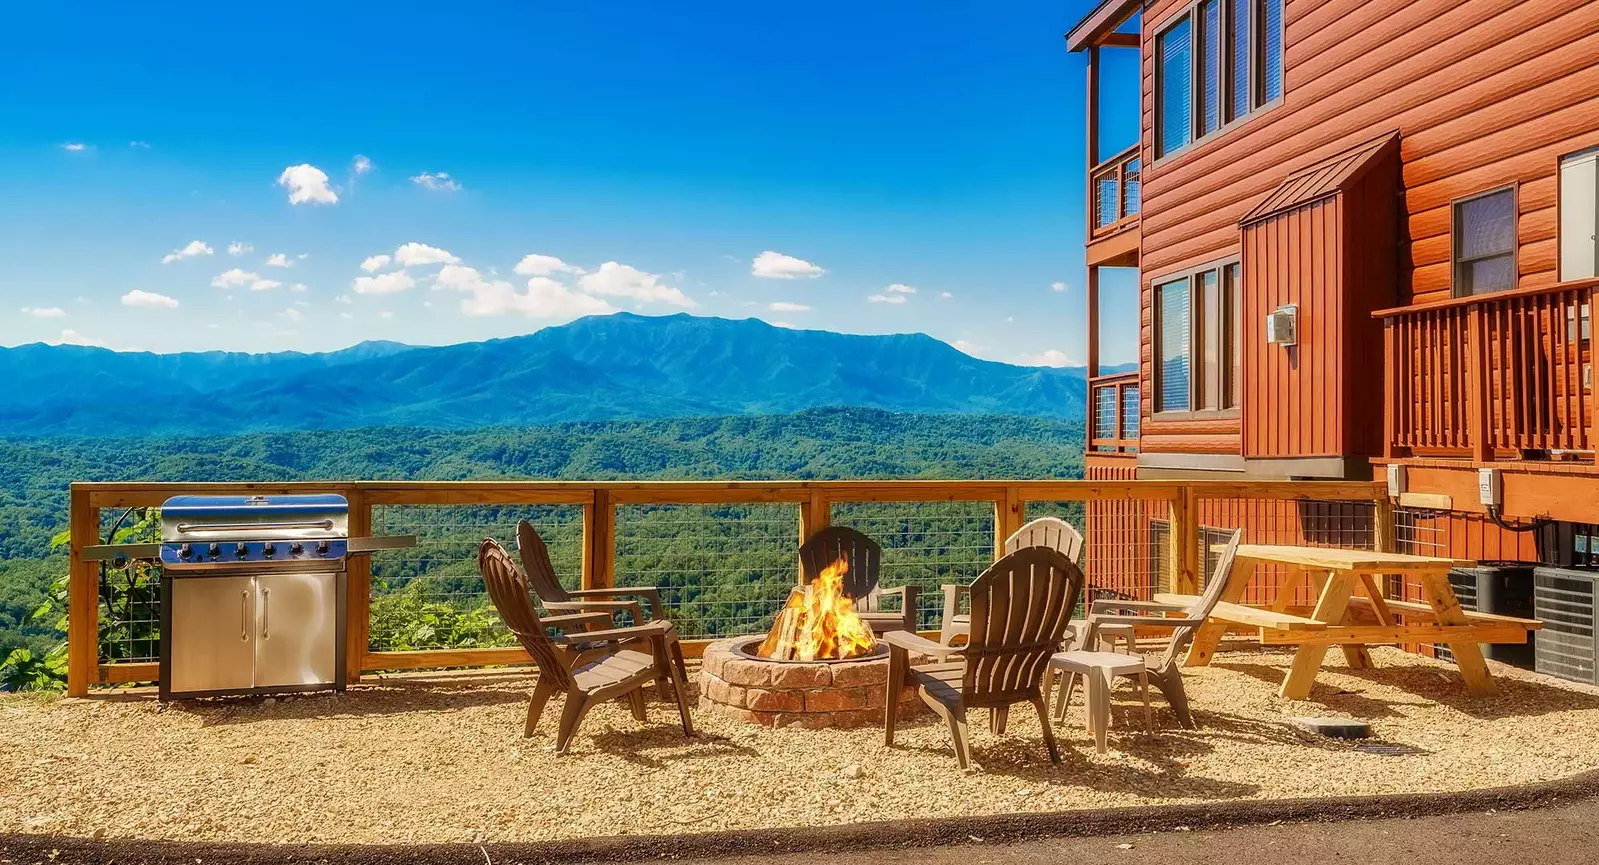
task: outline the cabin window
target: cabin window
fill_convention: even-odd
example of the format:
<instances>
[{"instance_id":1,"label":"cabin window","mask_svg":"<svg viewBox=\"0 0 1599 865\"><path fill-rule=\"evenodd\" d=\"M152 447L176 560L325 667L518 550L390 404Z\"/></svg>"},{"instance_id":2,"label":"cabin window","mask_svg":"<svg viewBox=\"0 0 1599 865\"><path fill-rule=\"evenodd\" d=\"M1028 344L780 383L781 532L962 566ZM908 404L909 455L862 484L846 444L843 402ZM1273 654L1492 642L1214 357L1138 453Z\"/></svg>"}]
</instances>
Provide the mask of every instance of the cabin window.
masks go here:
<instances>
[{"instance_id":1,"label":"cabin window","mask_svg":"<svg viewBox=\"0 0 1599 865\"><path fill-rule=\"evenodd\" d=\"M1149 567L1153 588L1158 591L1169 591L1173 584L1171 569L1171 534L1169 521L1161 520L1151 520L1149 524L1150 538L1149 548L1151 559Z\"/></svg>"},{"instance_id":2,"label":"cabin window","mask_svg":"<svg viewBox=\"0 0 1599 865\"><path fill-rule=\"evenodd\" d=\"M1237 261L1201 267L1182 276L1155 284L1156 354L1159 360L1155 385L1156 412L1219 411L1238 407L1241 358L1239 345L1241 269Z\"/></svg>"},{"instance_id":3,"label":"cabin window","mask_svg":"<svg viewBox=\"0 0 1599 865\"><path fill-rule=\"evenodd\" d=\"M1225 130L1231 124L1283 98L1283 0L1195 0L1156 34L1156 99L1155 150L1157 159Z\"/></svg>"},{"instance_id":4,"label":"cabin window","mask_svg":"<svg viewBox=\"0 0 1599 865\"><path fill-rule=\"evenodd\" d=\"M1559 195L1559 280L1568 281L1599 276L1599 228L1595 228L1599 221L1599 148L1564 157L1560 162Z\"/></svg>"},{"instance_id":5,"label":"cabin window","mask_svg":"<svg viewBox=\"0 0 1599 865\"><path fill-rule=\"evenodd\" d=\"M1457 297L1486 294L1514 289L1517 282L1516 253L1516 202L1514 185L1494 190L1455 202L1453 206L1454 292Z\"/></svg>"},{"instance_id":6,"label":"cabin window","mask_svg":"<svg viewBox=\"0 0 1599 865\"><path fill-rule=\"evenodd\" d=\"M1181 20L1156 38L1156 71L1161 117L1158 128L1157 157L1175 151L1191 142L1193 121L1191 112L1192 90L1191 38L1189 18L1185 15Z\"/></svg>"}]
</instances>

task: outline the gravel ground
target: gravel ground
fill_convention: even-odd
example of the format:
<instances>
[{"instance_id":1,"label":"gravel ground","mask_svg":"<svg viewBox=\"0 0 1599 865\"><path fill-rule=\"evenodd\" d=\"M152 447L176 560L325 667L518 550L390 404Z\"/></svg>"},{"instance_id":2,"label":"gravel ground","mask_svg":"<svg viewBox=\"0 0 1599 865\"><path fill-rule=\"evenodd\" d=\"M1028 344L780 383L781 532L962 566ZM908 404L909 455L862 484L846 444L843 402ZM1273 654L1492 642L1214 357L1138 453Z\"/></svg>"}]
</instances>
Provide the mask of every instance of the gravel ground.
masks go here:
<instances>
[{"instance_id":1,"label":"gravel ground","mask_svg":"<svg viewBox=\"0 0 1599 865\"><path fill-rule=\"evenodd\" d=\"M1179 802L1459 790L1550 780L1599 767L1599 690L1562 684L1495 665L1501 696L1479 700L1466 696L1452 668L1428 659L1380 648L1375 671L1348 671L1334 652L1311 700L1291 703L1274 697L1289 657L1281 652L1230 652L1187 676L1198 731L1180 731L1157 697L1156 734L1140 733L1141 712L1131 689L1120 688L1110 754L1096 755L1076 704L1061 728L1065 761L1050 765L1029 712L1013 709L1009 735L997 739L974 717L974 756L981 768L965 774L956 767L945 729L924 717L902 729L896 749L883 748L880 730L768 730L697 712L698 738L684 739L670 706L652 701L649 723L641 727L620 704L594 709L566 758L552 756L554 705L535 739L520 738L529 677L509 672L390 677L354 688L344 696L202 701L162 709L145 693L48 702L0 695L0 761L9 775L0 787L0 832L243 842L496 842L821 825L907 818L1030 812ZM1284 719L1307 714L1357 717L1370 721L1377 740L1415 750L1402 756L1367 753L1290 729Z\"/></svg>"}]
</instances>

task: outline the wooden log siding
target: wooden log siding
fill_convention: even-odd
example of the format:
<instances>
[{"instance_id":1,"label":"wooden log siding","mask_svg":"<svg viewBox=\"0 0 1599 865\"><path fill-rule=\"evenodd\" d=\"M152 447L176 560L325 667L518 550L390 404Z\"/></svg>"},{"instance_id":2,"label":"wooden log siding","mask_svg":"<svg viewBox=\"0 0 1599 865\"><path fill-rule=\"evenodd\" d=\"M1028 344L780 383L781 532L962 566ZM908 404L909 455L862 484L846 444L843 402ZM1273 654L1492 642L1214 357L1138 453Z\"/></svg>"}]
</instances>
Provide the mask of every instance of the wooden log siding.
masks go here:
<instances>
[{"instance_id":1,"label":"wooden log siding","mask_svg":"<svg viewBox=\"0 0 1599 865\"><path fill-rule=\"evenodd\" d=\"M1239 220L1289 174L1386 132L1399 131L1403 196L1397 229L1399 277L1395 302L1422 304L1451 296L1451 200L1514 181L1518 181L1518 287L1542 288L1556 285L1557 170L1560 156L1599 145L1599 64L1599 4L1584 0L1285 0L1284 93L1282 104L1251 116L1236 128L1155 162L1144 160L1141 181L1141 378L1144 384L1145 450L1216 452L1228 445L1229 434L1164 433L1150 420L1153 366L1152 277L1239 253ZM1144 8L1142 43L1142 152L1153 154L1154 104L1154 35L1187 6L1187 0L1155 0Z\"/></svg>"},{"instance_id":2,"label":"wooden log siding","mask_svg":"<svg viewBox=\"0 0 1599 865\"><path fill-rule=\"evenodd\" d=\"M338 491L365 513L352 515L352 526L371 525L370 507L393 504L418 505L580 505L585 509L582 584L586 589L607 585L614 572L614 506L627 503L690 504L789 502L801 505L804 516L796 531L814 531L828 522L832 502L992 502L997 527L1019 525L1027 502L1087 502L1090 521L1119 509L1127 514L1126 531L1147 530L1147 515L1170 511L1170 504L1192 497L1306 500L1374 501L1386 493L1382 485L1366 482L1191 482L1130 480L1131 460L1121 458L1125 471L1099 473L1087 480L865 481L547 482L543 481L208 483L74 483L71 488L71 573L69 587L69 695L84 696L92 685L155 681L158 671L156 663L100 664L97 639L99 567L80 558L83 548L98 543L99 510L112 507L156 507L172 496L182 494L274 494ZM530 662L523 650L503 648L373 652L351 640L359 656L359 671L487 666ZM350 603L349 632L367 634L366 604ZM708 641L684 641L685 654L696 658Z\"/></svg>"}]
</instances>

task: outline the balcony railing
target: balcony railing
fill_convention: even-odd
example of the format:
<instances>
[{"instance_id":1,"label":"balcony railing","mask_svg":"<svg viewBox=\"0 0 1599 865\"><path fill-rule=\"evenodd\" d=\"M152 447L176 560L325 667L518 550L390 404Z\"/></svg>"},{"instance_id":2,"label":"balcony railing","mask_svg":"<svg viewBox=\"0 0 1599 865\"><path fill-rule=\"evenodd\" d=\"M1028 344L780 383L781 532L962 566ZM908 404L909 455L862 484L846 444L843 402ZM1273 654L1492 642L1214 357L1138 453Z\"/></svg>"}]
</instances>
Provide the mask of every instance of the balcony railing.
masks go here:
<instances>
[{"instance_id":1,"label":"balcony railing","mask_svg":"<svg viewBox=\"0 0 1599 865\"><path fill-rule=\"evenodd\" d=\"M1137 372L1095 377L1089 383L1091 414L1090 422L1091 432L1089 451L1096 453L1135 453L1138 448L1140 408L1140 390Z\"/></svg>"},{"instance_id":2,"label":"balcony railing","mask_svg":"<svg viewBox=\"0 0 1599 865\"><path fill-rule=\"evenodd\" d=\"M1478 461L1549 457L1551 452L1592 452L1595 441L1592 379L1591 306L1593 285L1587 283L1544 290L1511 292L1380 311L1386 326L1388 449L1390 456L1428 456L1470 458Z\"/></svg>"},{"instance_id":3,"label":"balcony railing","mask_svg":"<svg viewBox=\"0 0 1599 865\"><path fill-rule=\"evenodd\" d=\"M1241 514L1251 514L1245 540L1254 543L1347 543L1316 529L1330 501L1386 509L1384 486L1367 482L1288 482L1012 480L706 481L530 481L243 483L81 483L72 485L68 634L68 692L80 697L93 685L152 681L158 678L159 597L142 595L137 605L107 602L159 577L155 563L131 562L119 568L83 558L85 547L98 544L107 518L128 508L158 507L170 495L338 492L350 501L350 532L415 534L418 546L350 559L346 622L348 678L375 671L526 664L530 659L493 614L474 559L481 537L512 538L518 519L528 519L548 542L554 568L565 584L587 588L656 584L691 657L711 638L764 631L798 577L796 551L801 541L829 523L857 526L884 545L884 568L897 585L916 584L923 590L922 625L937 622L943 583L969 583L1003 551L1004 540L1029 518L1056 514L1081 527L1088 539L1085 565L1094 588L1144 599L1160 587L1195 592L1203 581L1205 528L1235 527ZM1366 519L1361 544L1392 544L1391 509L1387 520ZM417 612L430 624L416 629Z\"/></svg>"},{"instance_id":4,"label":"balcony railing","mask_svg":"<svg viewBox=\"0 0 1599 865\"><path fill-rule=\"evenodd\" d=\"M1140 204L1140 175L1141 163L1139 146L1135 145L1094 167L1090 174L1091 218L1091 237L1096 238L1115 233L1137 221Z\"/></svg>"}]
</instances>

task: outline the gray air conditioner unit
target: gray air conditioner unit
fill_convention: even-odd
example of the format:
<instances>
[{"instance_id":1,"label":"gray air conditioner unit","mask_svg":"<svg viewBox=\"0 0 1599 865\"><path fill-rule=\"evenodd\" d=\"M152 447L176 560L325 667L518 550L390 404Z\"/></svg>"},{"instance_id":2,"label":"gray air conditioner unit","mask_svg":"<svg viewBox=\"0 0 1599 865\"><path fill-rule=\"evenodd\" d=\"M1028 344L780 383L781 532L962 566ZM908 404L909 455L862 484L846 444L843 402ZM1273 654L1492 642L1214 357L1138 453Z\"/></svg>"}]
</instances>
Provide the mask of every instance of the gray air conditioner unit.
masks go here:
<instances>
[{"instance_id":1,"label":"gray air conditioner unit","mask_svg":"<svg viewBox=\"0 0 1599 865\"><path fill-rule=\"evenodd\" d=\"M1599 573L1539 566L1534 572L1534 595L1535 617L1544 623L1535 643L1536 671L1562 678L1592 684L1599 684L1596 668L1599 655L1595 638L1595 624L1599 617Z\"/></svg>"}]
</instances>

